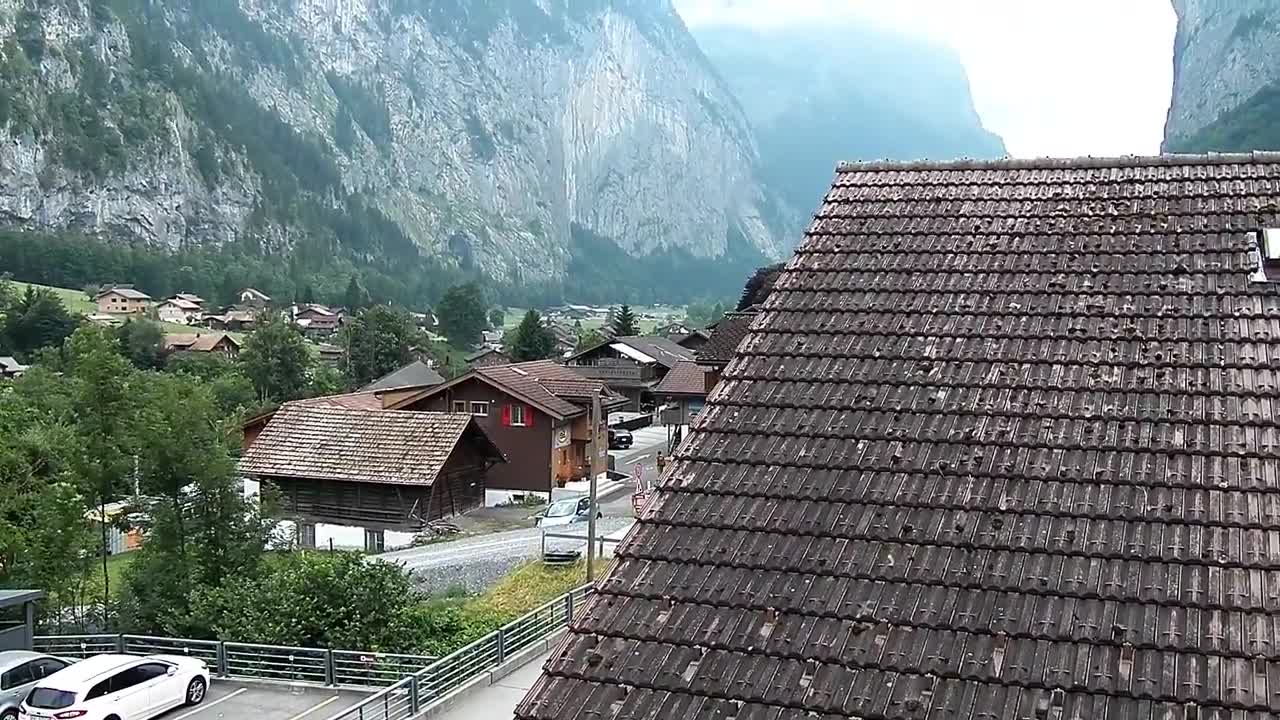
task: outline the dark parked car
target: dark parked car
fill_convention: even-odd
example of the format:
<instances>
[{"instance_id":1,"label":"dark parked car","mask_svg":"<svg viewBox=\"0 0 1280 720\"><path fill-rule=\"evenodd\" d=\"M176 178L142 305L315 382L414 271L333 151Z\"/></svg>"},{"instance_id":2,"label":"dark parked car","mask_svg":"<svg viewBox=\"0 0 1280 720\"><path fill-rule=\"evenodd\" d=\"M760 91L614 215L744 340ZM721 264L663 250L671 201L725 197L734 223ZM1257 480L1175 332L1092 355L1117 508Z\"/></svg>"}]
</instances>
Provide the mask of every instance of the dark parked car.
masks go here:
<instances>
[{"instance_id":1,"label":"dark parked car","mask_svg":"<svg viewBox=\"0 0 1280 720\"><path fill-rule=\"evenodd\" d=\"M628 449L632 447L634 440L631 432L624 429L616 429L610 428L608 432L608 447L612 450L617 450Z\"/></svg>"}]
</instances>

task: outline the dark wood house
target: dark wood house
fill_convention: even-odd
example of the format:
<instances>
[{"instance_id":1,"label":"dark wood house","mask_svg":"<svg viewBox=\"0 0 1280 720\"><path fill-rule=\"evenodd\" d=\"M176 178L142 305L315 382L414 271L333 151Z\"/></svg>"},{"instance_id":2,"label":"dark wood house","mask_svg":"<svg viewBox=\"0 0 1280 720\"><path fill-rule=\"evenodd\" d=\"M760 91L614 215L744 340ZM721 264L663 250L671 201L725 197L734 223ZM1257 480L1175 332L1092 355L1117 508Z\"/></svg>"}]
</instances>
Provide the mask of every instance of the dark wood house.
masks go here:
<instances>
[{"instance_id":1,"label":"dark wood house","mask_svg":"<svg viewBox=\"0 0 1280 720\"><path fill-rule=\"evenodd\" d=\"M598 429L602 440L606 435L608 411L627 402L599 380L590 380L549 360L478 368L447 383L421 390L387 406L399 410L460 413L473 417L509 460L507 464L494 467L488 475L489 505L531 493L548 495L556 484L585 479L607 470L607 442L592 446L593 433L589 417L593 394L601 393L602 411Z\"/></svg>"},{"instance_id":2,"label":"dark wood house","mask_svg":"<svg viewBox=\"0 0 1280 720\"><path fill-rule=\"evenodd\" d=\"M652 390L677 363L694 359L695 353L667 338L655 336L616 337L569 357L566 365L582 376L608 383L609 387L624 395L629 401L623 409L633 412L645 412L655 407L658 402Z\"/></svg>"},{"instance_id":3,"label":"dark wood house","mask_svg":"<svg viewBox=\"0 0 1280 720\"><path fill-rule=\"evenodd\" d=\"M655 387L653 391L662 407L661 422L666 425L689 425L703 409L709 392L705 378L707 370L694 361L680 361Z\"/></svg>"},{"instance_id":4,"label":"dark wood house","mask_svg":"<svg viewBox=\"0 0 1280 720\"><path fill-rule=\"evenodd\" d=\"M279 408L248 445L238 468L244 477L274 484L280 493L282 516L299 521L305 544L307 526L319 523L363 527L375 551L385 530L412 531L433 520L450 517L482 505L487 475L494 466L506 462L502 453L472 416L444 413L351 409L329 405L291 403Z\"/></svg>"}]
</instances>

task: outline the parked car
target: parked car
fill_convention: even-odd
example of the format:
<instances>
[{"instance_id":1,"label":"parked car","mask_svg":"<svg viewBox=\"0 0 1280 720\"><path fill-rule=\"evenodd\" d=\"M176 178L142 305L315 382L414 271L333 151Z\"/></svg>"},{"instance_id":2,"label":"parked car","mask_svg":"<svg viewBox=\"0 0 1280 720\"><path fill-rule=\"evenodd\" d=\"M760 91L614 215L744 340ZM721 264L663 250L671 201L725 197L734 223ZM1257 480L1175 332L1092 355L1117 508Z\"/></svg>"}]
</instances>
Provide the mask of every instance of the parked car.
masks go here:
<instances>
[{"instance_id":1,"label":"parked car","mask_svg":"<svg viewBox=\"0 0 1280 720\"><path fill-rule=\"evenodd\" d=\"M18 716L20 704L34 685L38 682L70 665L69 661L40 653L25 651L0 651L0 720L15 720Z\"/></svg>"},{"instance_id":2,"label":"parked car","mask_svg":"<svg viewBox=\"0 0 1280 720\"><path fill-rule=\"evenodd\" d=\"M182 705L197 705L204 701L209 684L209 671L204 661L184 656L157 655L142 657L129 655L105 654L88 658L36 683L19 709L18 720L58 720L73 718L77 720L148 720Z\"/></svg>"},{"instance_id":3,"label":"parked car","mask_svg":"<svg viewBox=\"0 0 1280 720\"><path fill-rule=\"evenodd\" d=\"M609 428L608 433L608 447L612 450L630 449L633 445L634 439L632 434L629 430Z\"/></svg>"},{"instance_id":4,"label":"parked car","mask_svg":"<svg viewBox=\"0 0 1280 720\"><path fill-rule=\"evenodd\" d=\"M580 497L563 499L551 503L538 519L538 527L546 527L562 526L582 522L587 522L590 517L590 497ZM597 510L597 518L602 517L602 513Z\"/></svg>"}]
</instances>

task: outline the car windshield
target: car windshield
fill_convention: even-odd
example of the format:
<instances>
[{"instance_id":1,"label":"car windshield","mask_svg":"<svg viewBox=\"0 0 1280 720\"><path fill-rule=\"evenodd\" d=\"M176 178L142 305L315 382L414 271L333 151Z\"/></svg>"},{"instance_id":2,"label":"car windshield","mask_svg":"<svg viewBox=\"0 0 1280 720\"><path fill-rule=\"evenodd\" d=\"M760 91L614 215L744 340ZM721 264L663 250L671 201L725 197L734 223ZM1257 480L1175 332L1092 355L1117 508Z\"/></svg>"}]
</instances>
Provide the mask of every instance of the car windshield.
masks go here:
<instances>
[{"instance_id":1,"label":"car windshield","mask_svg":"<svg viewBox=\"0 0 1280 720\"><path fill-rule=\"evenodd\" d=\"M568 499L555 502L549 506L545 514L548 517L564 517L576 514L578 505L578 499Z\"/></svg>"},{"instance_id":2,"label":"car windshield","mask_svg":"<svg viewBox=\"0 0 1280 720\"><path fill-rule=\"evenodd\" d=\"M27 705L33 708L54 710L69 707L75 703L75 694L71 692L49 688L36 687L29 695L26 701Z\"/></svg>"}]
</instances>

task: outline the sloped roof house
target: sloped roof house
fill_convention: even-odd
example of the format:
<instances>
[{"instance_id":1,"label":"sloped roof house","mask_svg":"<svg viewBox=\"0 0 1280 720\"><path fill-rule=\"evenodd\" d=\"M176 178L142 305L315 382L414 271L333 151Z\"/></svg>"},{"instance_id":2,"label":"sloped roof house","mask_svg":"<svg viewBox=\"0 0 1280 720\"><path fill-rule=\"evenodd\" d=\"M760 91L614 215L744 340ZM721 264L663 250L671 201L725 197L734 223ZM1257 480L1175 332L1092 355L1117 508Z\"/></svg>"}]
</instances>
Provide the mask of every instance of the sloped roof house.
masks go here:
<instances>
[{"instance_id":1,"label":"sloped roof house","mask_svg":"<svg viewBox=\"0 0 1280 720\"><path fill-rule=\"evenodd\" d=\"M1280 154L845 165L707 405L611 567L516 715L523 720L907 718L917 720L1262 720L1280 713L1280 294L1262 255L1280 256L1258 232L1280 224Z\"/></svg>"}]
</instances>

